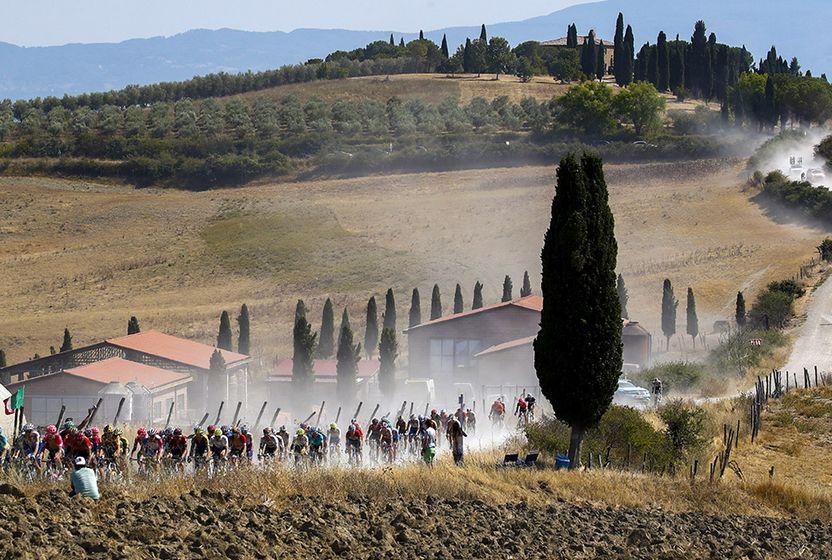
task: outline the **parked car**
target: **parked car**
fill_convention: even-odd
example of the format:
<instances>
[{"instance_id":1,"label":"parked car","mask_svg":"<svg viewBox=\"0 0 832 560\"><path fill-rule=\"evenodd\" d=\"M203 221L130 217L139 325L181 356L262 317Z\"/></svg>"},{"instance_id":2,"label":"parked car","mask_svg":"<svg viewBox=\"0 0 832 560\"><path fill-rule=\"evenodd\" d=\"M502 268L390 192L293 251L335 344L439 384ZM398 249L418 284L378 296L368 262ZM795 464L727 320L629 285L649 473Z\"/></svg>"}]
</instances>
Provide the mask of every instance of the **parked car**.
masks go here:
<instances>
[{"instance_id":1,"label":"parked car","mask_svg":"<svg viewBox=\"0 0 832 560\"><path fill-rule=\"evenodd\" d=\"M614 394L613 403L626 406L645 407L649 405L651 401L651 396L649 390L634 385L631 381L621 378L618 382L618 388Z\"/></svg>"},{"instance_id":2,"label":"parked car","mask_svg":"<svg viewBox=\"0 0 832 560\"><path fill-rule=\"evenodd\" d=\"M824 182L826 178L825 174L823 170L818 168L810 168L806 174L806 180L812 183L819 183Z\"/></svg>"}]
</instances>

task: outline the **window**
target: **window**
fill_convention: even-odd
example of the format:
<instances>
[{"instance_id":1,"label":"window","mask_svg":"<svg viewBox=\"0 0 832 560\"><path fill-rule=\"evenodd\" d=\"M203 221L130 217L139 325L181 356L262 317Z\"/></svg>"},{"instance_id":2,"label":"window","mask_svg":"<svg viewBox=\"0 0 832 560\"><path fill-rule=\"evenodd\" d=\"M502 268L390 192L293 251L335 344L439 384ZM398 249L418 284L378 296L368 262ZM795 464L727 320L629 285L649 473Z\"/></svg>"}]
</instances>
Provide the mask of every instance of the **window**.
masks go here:
<instances>
[{"instance_id":1,"label":"window","mask_svg":"<svg viewBox=\"0 0 832 560\"><path fill-rule=\"evenodd\" d=\"M431 374L450 374L459 368L466 368L471 366L471 357L479 351L480 347L480 340L452 339L430 339L430 368Z\"/></svg>"}]
</instances>

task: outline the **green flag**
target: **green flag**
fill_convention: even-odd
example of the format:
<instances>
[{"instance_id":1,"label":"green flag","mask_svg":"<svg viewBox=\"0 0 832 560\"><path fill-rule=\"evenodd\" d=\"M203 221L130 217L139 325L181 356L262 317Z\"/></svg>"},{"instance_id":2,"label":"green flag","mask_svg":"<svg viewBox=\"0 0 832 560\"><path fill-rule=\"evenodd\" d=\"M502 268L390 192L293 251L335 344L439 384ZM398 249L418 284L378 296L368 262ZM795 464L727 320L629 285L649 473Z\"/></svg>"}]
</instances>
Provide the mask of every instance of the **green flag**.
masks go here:
<instances>
[{"instance_id":1,"label":"green flag","mask_svg":"<svg viewBox=\"0 0 832 560\"><path fill-rule=\"evenodd\" d=\"M21 386L14 395L11 396L10 401L10 409L15 410L21 408L23 404L24 392L24 388L25 387Z\"/></svg>"}]
</instances>

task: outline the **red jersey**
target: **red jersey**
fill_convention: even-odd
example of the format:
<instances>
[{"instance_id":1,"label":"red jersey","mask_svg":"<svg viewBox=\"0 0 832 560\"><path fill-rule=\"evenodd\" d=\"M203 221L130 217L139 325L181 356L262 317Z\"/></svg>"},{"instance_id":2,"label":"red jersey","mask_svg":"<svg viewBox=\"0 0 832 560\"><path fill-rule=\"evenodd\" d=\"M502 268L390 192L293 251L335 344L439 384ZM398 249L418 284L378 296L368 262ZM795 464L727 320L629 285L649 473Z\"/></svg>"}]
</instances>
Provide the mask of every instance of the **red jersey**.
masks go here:
<instances>
[{"instance_id":1,"label":"red jersey","mask_svg":"<svg viewBox=\"0 0 832 560\"><path fill-rule=\"evenodd\" d=\"M73 436L69 437L66 442L67 446L74 452L78 452L89 451L92 449L92 444L89 438L87 438L83 433L78 433Z\"/></svg>"},{"instance_id":2,"label":"red jersey","mask_svg":"<svg viewBox=\"0 0 832 560\"><path fill-rule=\"evenodd\" d=\"M50 451L55 452L63 448L63 440L60 434L56 434L52 435L47 434L44 438L44 445L46 449Z\"/></svg>"}]
</instances>

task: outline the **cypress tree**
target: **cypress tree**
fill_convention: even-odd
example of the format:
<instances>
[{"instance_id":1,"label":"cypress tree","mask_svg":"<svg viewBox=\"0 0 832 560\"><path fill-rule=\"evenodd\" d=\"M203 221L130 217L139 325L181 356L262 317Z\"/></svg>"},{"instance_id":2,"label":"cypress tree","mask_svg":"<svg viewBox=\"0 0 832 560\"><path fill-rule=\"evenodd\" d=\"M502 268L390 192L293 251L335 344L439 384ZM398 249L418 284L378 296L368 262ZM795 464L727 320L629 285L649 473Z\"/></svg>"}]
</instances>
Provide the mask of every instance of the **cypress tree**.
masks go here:
<instances>
[{"instance_id":1,"label":"cypress tree","mask_svg":"<svg viewBox=\"0 0 832 560\"><path fill-rule=\"evenodd\" d=\"M424 40L424 34L422 30L420 30L419 33L419 40L422 41Z\"/></svg>"},{"instance_id":2,"label":"cypress tree","mask_svg":"<svg viewBox=\"0 0 832 560\"><path fill-rule=\"evenodd\" d=\"M591 77L595 75L597 62L596 54L595 31L591 29L581 48L581 67L582 71L586 76Z\"/></svg>"},{"instance_id":3,"label":"cypress tree","mask_svg":"<svg viewBox=\"0 0 832 560\"><path fill-rule=\"evenodd\" d=\"M670 49L669 58L669 89L674 92L678 92L682 88L684 88L685 64L685 60L683 43L679 40L677 35L676 41Z\"/></svg>"},{"instance_id":4,"label":"cypress tree","mask_svg":"<svg viewBox=\"0 0 832 560\"><path fill-rule=\"evenodd\" d=\"M663 286L661 320L662 330L666 338L666 347L669 352L670 338L676 333L676 314L678 302L674 294L670 279L664 279Z\"/></svg>"},{"instance_id":5,"label":"cypress tree","mask_svg":"<svg viewBox=\"0 0 832 560\"><path fill-rule=\"evenodd\" d=\"M616 83L620 86L624 86L623 77L623 69L625 56L624 43L624 20L623 13L619 12L617 19L614 40L613 67L613 72Z\"/></svg>"},{"instance_id":6,"label":"cypress tree","mask_svg":"<svg viewBox=\"0 0 832 560\"><path fill-rule=\"evenodd\" d=\"M596 69L595 76L600 82L606 74L606 48L602 39L596 49L597 54Z\"/></svg>"},{"instance_id":7,"label":"cypress tree","mask_svg":"<svg viewBox=\"0 0 832 560\"><path fill-rule=\"evenodd\" d=\"M4 368L7 367L6 355L4 350L0 349L0 368Z\"/></svg>"},{"instance_id":8,"label":"cypress tree","mask_svg":"<svg viewBox=\"0 0 832 560\"><path fill-rule=\"evenodd\" d=\"M396 367L395 362L398 355L398 347L395 330L384 328L381 334L381 338L379 348L379 389L384 397L390 399L395 395L395 371Z\"/></svg>"},{"instance_id":9,"label":"cypress tree","mask_svg":"<svg viewBox=\"0 0 832 560\"><path fill-rule=\"evenodd\" d=\"M487 44L488 40L487 38L486 27L484 24L482 24L481 31L479 38L479 40L483 42L481 43Z\"/></svg>"},{"instance_id":10,"label":"cypress tree","mask_svg":"<svg viewBox=\"0 0 832 560\"><path fill-rule=\"evenodd\" d=\"M687 291L686 323L686 331L688 335L692 337L694 350L696 345L696 338L699 333L698 318L697 316L695 299L693 290L689 287Z\"/></svg>"},{"instance_id":11,"label":"cypress tree","mask_svg":"<svg viewBox=\"0 0 832 560\"><path fill-rule=\"evenodd\" d=\"M655 46L648 46L646 62L645 79L655 86L657 86L658 80L658 71L657 50Z\"/></svg>"},{"instance_id":12,"label":"cypress tree","mask_svg":"<svg viewBox=\"0 0 832 560\"><path fill-rule=\"evenodd\" d=\"M333 305L330 298L327 298L323 308L322 318L320 330L320 334L315 356L320 359L327 359L331 358L334 352L334 316Z\"/></svg>"},{"instance_id":13,"label":"cypress tree","mask_svg":"<svg viewBox=\"0 0 832 560\"><path fill-rule=\"evenodd\" d=\"M409 315L409 322L408 326L411 328L421 323L421 312L420 295L418 289L414 287L412 294L411 301L411 305Z\"/></svg>"},{"instance_id":14,"label":"cypress tree","mask_svg":"<svg viewBox=\"0 0 832 560\"><path fill-rule=\"evenodd\" d=\"M223 350L232 351L232 333L230 320L228 312L224 310L221 314L216 346Z\"/></svg>"},{"instance_id":15,"label":"cypress tree","mask_svg":"<svg viewBox=\"0 0 832 560\"><path fill-rule=\"evenodd\" d=\"M242 304L239 315L236 319L239 327L238 344L238 352L245 355L250 355L251 348L250 343L250 318L247 306L246 304Z\"/></svg>"},{"instance_id":16,"label":"cypress tree","mask_svg":"<svg viewBox=\"0 0 832 560\"><path fill-rule=\"evenodd\" d=\"M532 290L529 276L528 271L524 271L523 281L520 293L520 297L527 297L532 295Z\"/></svg>"},{"instance_id":17,"label":"cypress tree","mask_svg":"<svg viewBox=\"0 0 832 560\"><path fill-rule=\"evenodd\" d=\"M556 416L571 427L569 455L571 468L580 468L582 443L585 432L597 424L611 403L622 368L621 315L616 287L617 244L614 235L614 219L609 206L601 159L597 155L584 154L580 163L570 154L562 159L557 171L557 189L552 205L550 225L545 237L542 253L542 283L543 305L539 332L534 343L535 367L542 392L552 405Z\"/></svg>"},{"instance_id":18,"label":"cypress tree","mask_svg":"<svg viewBox=\"0 0 832 560\"><path fill-rule=\"evenodd\" d=\"M441 297L439 288L437 284L435 284L432 291L431 304L430 316L430 320L434 320L440 318L442 315L442 310Z\"/></svg>"},{"instance_id":19,"label":"cypress tree","mask_svg":"<svg viewBox=\"0 0 832 560\"><path fill-rule=\"evenodd\" d=\"M472 58L471 42L470 39L466 39L466 41L463 52L463 61L462 59L463 71L466 73L473 73L474 70L473 67L474 66Z\"/></svg>"},{"instance_id":20,"label":"cypress tree","mask_svg":"<svg viewBox=\"0 0 832 560\"><path fill-rule=\"evenodd\" d=\"M666 34L662 31L658 35L656 48L657 50L657 79L658 83L657 88L661 93L669 89L669 80L670 68L669 53Z\"/></svg>"},{"instance_id":21,"label":"cypress tree","mask_svg":"<svg viewBox=\"0 0 832 560\"><path fill-rule=\"evenodd\" d=\"M483 284L478 281L475 284L473 292L472 310L482 308L483 306L483 298L482 294Z\"/></svg>"},{"instance_id":22,"label":"cypress tree","mask_svg":"<svg viewBox=\"0 0 832 560\"><path fill-rule=\"evenodd\" d=\"M462 313L464 310L464 306L461 286L457 282L454 295L454 314Z\"/></svg>"},{"instance_id":23,"label":"cypress tree","mask_svg":"<svg viewBox=\"0 0 832 560\"><path fill-rule=\"evenodd\" d=\"M567 37L567 48L577 48L578 46L577 28L574 23L568 26Z\"/></svg>"},{"instance_id":24,"label":"cypress tree","mask_svg":"<svg viewBox=\"0 0 832 560\"><path fill-rule=\"evenodd\" d=\"M71 335L68 329L69 328L65 328L63 335L63 339L62 344L59 351L61 352L65 352L73 349L73 344Z\"/></svg>"},{"instance_id":25,"label":"cypress tree","mask_svg":"<svg viewBox=\"0 0 832 560\"><path fill-rule=\"evenodd\" d=\"M504 279L502 297L501 302L507 302L513 300L513 286L512 281L509 275L506 275Z\"/></svg>"},{"instance_id":26,"label":"cypress tree","mask_svg":"<svg viewBox=\"0 0 832 560\"><path fill-rule=\"evenodd\" d=\"M397 316L394 293L391 287L386 293L385 302L385 311L383 317L383 328L389 328L395 332L396 330Z\"/></svg>"},{"instance_id":27,"label":"cypress tree","mask_svg":"<svg viewBox=\"0 0 832 560\"><path fill-rule=\"evenodd\" d=\"M395 46L394 38L392 32L389 39L389 42L390 46Z\"/></svg>"},{"instance_id":28,"label":"cypress tree","mask_svg":"<svg viewBox=\"0 0 832 560\"><path fill-rule=\"evenodd\" d=\"M746 307L743 293L738 291L736 299L735 314L735 318L737 326L741 328L745 326L747 322Z\"/></svg>"},{"instance_id":29,"label":"cypress tree","mask_svg":"<svg viewBox=\"0 0 832 560\"><path fill-rule=\"evenodd\" d=\"M691 79L685 81L694 94L699 97L705 97L708 93L708 83L709 79L707 75L710 56L709 58L705 23L701 20L696 23L693 36L691 37L690 54L690 63L687 69Z\"/></svg>"},{"instance_id":30,"label":"cypress tree","mask_svg":"<svg viewBox=\"0 0 832 560\"><path fill-rule=\"evenodd\" d=\"M629 315L627 307L629 297L628 296L628 292L622 275L618 273L616 287L620 306L621 310L621 317L625 319L629 319Z\"/></svg>"},{"instance_id":31,"label":"cypress tree","mask_svg":"<svg viewBox=\"0 0 832 560\"><path fill-rule=\"evenodd\" d=\"M405 43L403 37L399 39L401 40L400 41L399 46L401 47L405 47Z\"/></svg>"},{"instance_id":32,"label":"cypress tree","mask_svg":"<svg viewBox=\"0 0 832 560\"><path fill-rule=\"evenodd\" d=\"M364 347L365 353L368 359L372 358L378 344L379 336L377 318L377 309L375 297L373 296L368 301L366 309L366 325L364 341Z\"/></svg>"},{"instance_id":33,"label":"cypress tree","mask_svg":"<svg viewBox=\"0 0 832 560\"><path fill-rule=\"evenodd\" d=\"M631 26L628 25L626 31L624 39L624 59L621 70L622 73L620 85L625 86L630 84L633 80L634 66L634 58L635 54L634 47L634 35Z\"/></svg>"},{"instance_id":34,"label":"cypress tree","mask_svg":"<svg viewBox=\"0 0 832 560\"><path fill-rule=\"evenodd\" d=\"M442 54L445 59L449 58L449 50L446 36L444 33L443 36L441 44L441 49L440 49Z\"/></svg>"},{"instance_id":35,"label":"cypress tree","mask_svg":"<svg viewBox=\"0 0 832 560\"><path fill-rule=\"evenodd\" d=\"M134 316L131 316L128 322L127 329L127 334L129 335L136 334L140 332L140 327L138 319Z\"/></svg>"},{"instance_id":36,"label":"cypress tree","mask_svg":"<svg viewBox=\"0 0 832 560\"><path fill-rule=\"evenodd\" d=\"M766 79L765 90L765 112L764 116L767 125L773 127L777 125L778 113L776 102L776 94L774 81L772 75L768 74Z\"/></svg>"},{"instance_id":37,"label":"cypress tree","mask_svg":"<svg viewBox=\"0 0 832 560\"><path fill-rule=\"evenodd\" d=\"M648 75L647 75L649 64L650 47L649 43L645 43L641 48L635 62L634 77L634 81L639 82L648 81Z\"/></svg>"},{"instance_id":38,"label":"cypress tree","mask_svg":"<svg viewBox=\"0 0 832 560\"><path fill-rule=\"evenodd\" d=\"M355 387L357 375L357 366L361 353L361 344L353 344L353 333L349 321L348 313L345 307L342 317L337 352L336 374L337 384L336 393L341 404L348 407L355 401Z\"/></svg>"},{"instance_id":39,"label":"cypress tree","mask_svg":"<svg viewBox=\"0 0 832 560\"><path fill-rule=\"evenodd\" d=\"M300 402L299 409L304 409L314 381L314 358L317 339L317 333L314 333L306 317L306 309L303 301L299 300L297 304L293 332L293 355L292 382L295 398Z\"/></svg>"}]
</instances>

